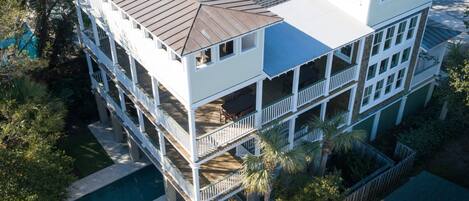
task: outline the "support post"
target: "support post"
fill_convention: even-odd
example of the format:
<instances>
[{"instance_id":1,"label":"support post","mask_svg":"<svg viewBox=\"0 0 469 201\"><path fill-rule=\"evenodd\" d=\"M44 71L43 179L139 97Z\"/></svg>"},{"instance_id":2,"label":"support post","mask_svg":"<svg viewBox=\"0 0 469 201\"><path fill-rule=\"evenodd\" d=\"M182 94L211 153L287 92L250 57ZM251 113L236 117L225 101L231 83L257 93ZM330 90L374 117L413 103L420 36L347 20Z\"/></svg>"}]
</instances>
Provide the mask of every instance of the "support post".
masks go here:
<instances>
[{"instance_id":1,"label":"support post","mask_svg":"<svg viewBox=\"0 0 469 201\"><path fill-rule=\"evenodd\" d=\"M122 126L116 115L117 114L111 113L111 119L112 127L114 135L114 140L117 142L122 142L124 138L124 135Z\"/></svg>"},{"instance_id":2,"label":"support post","mask_svg":"<svg viewBox=\"0 0 469 201\"><path fill-rule=\"evenodd\" d=\"M139 129L142 133L145 132L144 119L143 115L144 115L141 109L137 106L136 107L137 113L139 125Z\"/></svg>"},{"instance_id":3,"label":"support post","mask_svg":"<svg viewBox=\"0 0 469 201\"><path fill-rule=\"evenodd\" d=\"M360 72L363 56L365 44L365 38L361 38L363 39L360 39L359 43L359 47L357 48L359 48L357 54L358 54L357 57L357 61L356 61L358 68L357 67L357 72L354 78L354 80L358 81L360 73Z\"/></svg>"},{"instance_id":4,"label":"support post","mask_svg":"<svg viewBox=\"0 0 469 201\"><path fill-rule=\"evenodd\" d=\"M120 105L123 112L127 111L126 110L126 106L124 94L122 90L121 90L119 86L116 85L116 87L118 90L120 102Z\"/></svg>"},{"instance_id":5,"label":"support post","mask_svg":"<svg viewBox=\"0 0 469 201\"><path fill-rule=\"evenodd\" d=\"M109 125L109 119L105 102L103 101L98 93L95 93L95 98L98 111L98 113L100 120L101 124L105 125L105 126Z\"/></svg>"},{"instance_id":6,"label":"support post","mask_svg":"<svg viewBox=\"0 0 469 201\"><path fill-rule=\"evenodd\" d=\"M370 136L370 141L374 141L376 139L379 123L381 112L381 110L377 112L374 117L372 130Z\"/></svg>"},{"instance_id":7,"label":"support post","mask_svg":"<svg viewBox=\"0 0 469 201\"><path fill-rule=\"evenodd\" d=\"M347 118L346 122L348 126L349 125L352 123L352 119L354 103L356 94L357 86L355 86L351 89L349 102L348 107L348 111Z\"/></svg>"},{"instance_id":8,"label":"support post","mask_svg":"<svg viewBox=\"0 0 469 201\"><path fill-rule=\"evenodd\" d=\"M113 65L113 69L116 70L116 66L118 65L118 58L116 49L116 45L114 39L110 36L108 34L108 37L110 45L112 59Z\"/></svg>"},{"instance_id":9,"label":"support post","mask_svg":"<svg viewBox=\"0 0 469 201\"><path fill-rule=\"evenodd\" d=\"M299 82L300 72L300 67L298 67L294 69L293 79L292 90L293 97L292 98L292 112L296 112L297 111L298 93Z\"/></svg>"},{"instance_id":10,"label":"support post","mask_svg":"<svg viewBox=\"0 0 469 201\"><path fill-rule=\"evenodd\" d=\"M129 151L130 156L133 161L138 161L140 159L140 155L138 146L137 144L130 135L129 133L127 139L128 139L128 143Z\"/></svg>"},{"instance_id":11,"label":"support post","mask_svg":"<svg viewBox=\"0 0 469 201\"><path fill-rule=\"evenodd\" d=\"M295 129L296 117L292 117L294 118L290 119L289 124L289 131L288 136L289 148L290 150L294 148L294 139Z\"/></svg>"},{"instance_id":12,"label":"support post","mask_svg":"<svg viewBox=\"0 0 469 201\"><path fill-rule=\"evenodd\" d=\"M325 77L325 95L323 96L328 96L329 94L330 86L330 82L332 67L334 55L333 51L329 53L328 52L326 64Z\"/></svg>"},{"instance_id":13,"label":"support post","mask_svg":"<svg viewBox=\"0 0 469 201\"><path fill-rule=\"evenodd\" d=\"M93 16L89 16L90 19L92 24L92 29L95 42L96 46L99 47L100 45L100 41L98 32L97 27L96 21L94 17Z\"/></svg>"},{"instance_id":14,"label":"support post","mask_svg":"<svg viewBox=\"0 0 469 201\"><path fill-rule=\"evenodd\" d=\"M262 105L263 87L263 80L260 80L256 82L256 106L255 123L255 127L258 129L262 127Z\"/></svg>"},{"instance_id":15,"label":"support post","mask_svg":"<svg viewBox=\"0 0 469 201\"><path fill-rule=\"evenodd\" d=\"M138 80L136 66L135 60L127 50L126 53L128 55L130 68L131 78L133 85L134 86L132 86L135 91L136 89L136 85L138 82Z\"/></svg>"},{"instance_id":16,"label":"support post","mask_svg":"<svg viewBox=\"0 0 469 201\"><path fill-rule=\"evenodd\" d=\"M190 108L188 111L188 118L189 134L191 142L191 148L190 146L192 161L195 162L196 162L198 158L197 145L196 127L195 124L195 109Z\"/></svg>"},{"instance_id":17,"label":"support post","mask_svg":"<svg viewBox=\"0 0 469 201\"><path fill-rule=\"evenodd\" d=\"M426 107L430 100L431 100L433 93L433 92L435 88L436 83L434 82L433 81L430 85L429 89L427 93L424 106Z\"/></svg>"},{"instance_id":18,"label":"support post","mask_svg":"<svg viewBox=\"0 0 469 201\"><path fill-rule=\"evenodd\" d=\"M195 164L193 165L192 166L192 173L194 192L194 201L199 201L200 199L200 186L199 169L199 165Z\"/></svg>"},{"instance_id":19,"label":"support post","mask_svg":"<svg viewBox=\"0 0 469 201\"><path fill-rule=\"evenodd\" d=\"M404 96L401 100L399 109L397 118L395 124L398 125L401 123L403 118L405 106L407 101L407 96Z\"/></svg>"},{"instance_id":20,"label":"support post","mask_svg":"<svg viewBox=\"0 0 469 201\"><path fill-rule=\"evenodd\" d=\"M327 100L321 104L320 119L324 121L326 118L326 113L328 100Z\"/></svg>"},{"instance_id":21,"label":"support post","mask_svg":"<svg viewBox=\"0 0 469 201\"><path fill-rule=\"evenodd\" d=\"M86 60L89 73L89 75L91 79L91 80L94 79L93 76L94 70L93 70L91 58L88 53L85 53L85 56ZM92 88L95 89L99 86L95 86L93 81L92 80L91 82ZM96 81L98 82L97 79Z\"/></svg>"},{"instance_id":22,"label":"support post","mask_svg":"<svg viewBox=\"0 0 469 201\"><path fill-rule=\"evenodd\" d=\"M160 104L159 89L159 85L158 81L154 77L150 75L152 84L152 91L154 99L154 104L157 106L161 105Z\"/></svg>"}]
</instances>

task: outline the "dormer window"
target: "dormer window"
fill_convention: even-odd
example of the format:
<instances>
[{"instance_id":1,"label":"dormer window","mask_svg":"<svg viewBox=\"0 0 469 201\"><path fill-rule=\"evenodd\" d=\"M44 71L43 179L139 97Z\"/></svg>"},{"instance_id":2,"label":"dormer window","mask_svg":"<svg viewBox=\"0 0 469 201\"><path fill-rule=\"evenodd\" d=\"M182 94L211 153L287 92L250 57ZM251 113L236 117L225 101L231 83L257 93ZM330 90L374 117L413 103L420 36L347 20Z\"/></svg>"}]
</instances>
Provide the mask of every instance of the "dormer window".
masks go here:
<instances>
[{"instance_id":1,"label":"dormer window","mask_svg":"<svg viewBox=\"0 0 469 201\"><path fill-rule=\"evenodd\" d=\"M153 37L151 33L147 31L145 31L145 38L152 40L153 40Z\"/></svg>"},{"instance_id":2,"label":"dormer window","mask_svg":"<svg viewBox=\"0 0 469 201\"><path fill-rule=\"evenodd\" d=\"M167 47L160 41L158 39L157 44L157 48L160 49L164 49L162 50L167 51Z\"/></svg>"},{"instance_id":3,"label":"dormer window","mask_svg":"<svg viewBox=\"0 0 469 201\"><path fill-rule=\"evenodd\" d=\"M174 60L181 62L181 59L175 52L171 52L171 59Z\"/></svg>"},{"instance_id":4,"label":"dormer window","mask_svg":"<svg viewBox=\"0 0 469 201\"><path fill-rule=\"evenodd\" d=\"M138 23L134 21L133 24L133 28L138 29L140 30L141 28L140 24L138 24Z\"/></svg>"},{"instance_id":5,"label":"dormer window","mask_svg":"<svg viewBox=\"0 0 469 201\"><path fill-rule=\"evenodd\" d=\"M125 20L129 20L129 16L123 12L122 13L122 18Z\"/></svg>"},{"instance_id":6,"label":"dormer window","mask_svg":"<svg viewBox=\"0 0 469 201\"><path fill-rule=\"evenodd\" d=\"M229 41L220 45L219 46L219 52L220 60L224 59L234 54L234 41L232 40L230 41Z\"/></svg>"},{"instance_id":7,"label":"dormer window","mask_svg":"<svg viewBox=\"0 0 469 201\"><path fill-rule=\"evenodd\" d=\"M257 33L252 33L242 37L241 42L241 51L244 52L251 49L256 47L256 45Z\"/></svg>"},{"instance_id":8,"label":"dormer window","mask_svg":"<svg viewBox=\"0 0 469 201\"><path fill-rule=\"evenodd\" d=\"M198 53L195 58L196 58L196 66L199 67L205 65L206 65L212 62L212 53L210 48L203 50L199 52Z\"/></svg>"}]
</instances>

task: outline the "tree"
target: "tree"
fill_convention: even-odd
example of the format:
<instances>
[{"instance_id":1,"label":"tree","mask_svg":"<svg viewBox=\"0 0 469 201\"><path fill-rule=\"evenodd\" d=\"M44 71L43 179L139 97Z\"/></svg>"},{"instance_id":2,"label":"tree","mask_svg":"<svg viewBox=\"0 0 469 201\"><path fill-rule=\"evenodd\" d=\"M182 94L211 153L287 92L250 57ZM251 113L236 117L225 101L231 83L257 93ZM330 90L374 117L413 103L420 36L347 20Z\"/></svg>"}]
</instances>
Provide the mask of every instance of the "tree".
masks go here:
<instances>
[{"instance_id":1,"label":"tree","mask_svg":"<svg viewBox=\"0 0 469 201\"><path fill-rule=\"evenodd\" d=\"M334 118L324 121L317 117L315 118L309 123L311 128L317 128L322 132L323 136L321 140L319 141L322 145L320 149L320 153L321 155L318 173L321 176L325 174L327 162L329 155L335 151L346 151L351 149L354 142L365 139L367 134L361 130L356 130L349 132L342 132L338 127L343 124L344 120L343 115L339 114L334 117Z\"/></svg>"},{"instance_id":2,"label":"tree","mask_svg":"<svg viewBox=\"0 0 469 201\"><path fill-rule=\"evenodd\" d=\"M286 141L285 137L281 133L280 128L276 127L265 131L257 133L256 136L259 140L258 145L263 153L258 156L252 155L247 155L244 159L242 171L243 180L242 184L248 192L254 193L259 193L264 195L264 200L269 201L271 196L273 184L278 175L276 171L280 169L289 173L294 173L303 170L306 165L306 155L301 146L288 151L285 147Z\"/></svg>"},{"instance_id":3,"label":"tree","mask_svg":"<svg viewBox=\"0 0 469 201\"><path fill-rule=\"evenodd\" d=\"M456 97L461 97L464 103L469 107L469 49L463 48L461 44L457 44L452 46L447 56L447 62L446 62L449 78L449 85L452 92Z\"/></svg>"},{"instance_id":4,"label":"tree","mask_svg":"<svg viewBox=\"0 0 469 201\"><path fill-rule=\"evenodd\" d=\"M56 143L61 136L64 125L63 118L66 112L62 103L50 96L47 92L45 87L24 77L22 78L4 79L0 84L1 93L0 99L0 197L4 200L32 200L36 201L59 200L63 200L66 196L66 189L73 179L71 175L72 165L71 158L65 155L62 151L58 151L56 147Z\"/></svg>"},{"instance_id":5,"label":"tree","mask_svg":"<svg viewBox=\"0 0 469 201\"><path fill-rule=\"evenodd\" d=\"M334 172L334 173L320 177L316 177L307 185L300 191L298 192L291 198L288 200L297 201L304 201L308 200L321 201L340 201L344 199L343 192L344 191L343 180L340 176L340 172Z\"/></svg>"}]
</instances>

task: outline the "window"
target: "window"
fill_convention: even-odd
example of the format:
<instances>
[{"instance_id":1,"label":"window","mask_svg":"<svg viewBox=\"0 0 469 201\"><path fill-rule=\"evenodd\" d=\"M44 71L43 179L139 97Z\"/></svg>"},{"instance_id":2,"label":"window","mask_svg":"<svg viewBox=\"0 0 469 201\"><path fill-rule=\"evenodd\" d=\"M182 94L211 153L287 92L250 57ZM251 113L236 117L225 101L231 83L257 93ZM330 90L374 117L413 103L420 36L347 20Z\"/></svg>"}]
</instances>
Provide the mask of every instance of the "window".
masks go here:
<instances>
[{"instance_id":1,"label":"window","mask_svg":"<svg viewBox=\"0 0 469 201\"><path fill-rule=\"evenodd\" d=\"M404 77L405 69L400 69L402 70L399 70L397 77L396 83L395 86L396 89L400 87L401 87L403 78Z\"/></svg>"},{"instance_id":2,"label":"window","mask_svg":"<svg viewBox=\"0 0 469 201\"><path fill-rule=\"evenodd\" d=\"M167 49L166 45L165 45L160 41L158 39L157 44L157 48L160 49L164 49L162 50L167 51Z\"/></svg>"},{"instance_id":3,"label":"window","mask_svg":"<svg viewBox=\"0 0 469 201\"><path fill-rule=\"evenodd\" d=\"M418 16L414 16L416 17L412 17L409 24L409 28L407 34L407 39L411 39L413 37L417 23Z\"/></svg>"},{"instance_id":4,"label":"window","mask_svg":"<svg viewBox=\"0 0 469 201\"><path fill-rule=\"evenodd\" d=\"M242 52L243 52L256 47L256 45L257 33L252 33L243 37L242 37L241 41L242 45Z\"/></svg>"},{"instance_id":5,"label":"window","mask_svg":"<svg viewBox=\"0 0 469 201\"><path fill-rule=\"evenodd\" d=\"M342 54L348 57L351 57L352 55L352 45L348 45L346 46L341 48L340 51Z\"/></svg>"},{"instance_id":6,"label":"window","mask_svg":"<svg viewBox=\"0 0 469 201\"><path fill-rule=\"evenodd\" d=\"M369 86L365 88L364 94L362 102L362 106L364 106L368 104L369 102L372 91L372 86Z\"/></svg>"},{"instance_id":7,"label":"window","mask_svg":"<svg viewBox=\"0 0 469 201\"><path fill-rule=\"evenodd\" d=\"M133 28L138 29L140 30L141 28L140 24L138 24L138 23L134 21L133 24Z\"/></svg>"},{"instance_id":8,"label":"window","mask_svg":"<svg viewBox=\"0 0 469 201\"><path fill-rule=\"evenodd\" d=\"M147 38L153 40L153 38L152 34L146 31L145 32L145 38Z\"/></svg>"},{"instance_id":9,"label":"window","mask_svg":"<svg viewBox=\"0 0 469 201\"><path fill-rule=\"evenodd\" d=\"M175 52L171 52L171 59L174 60L181 62L181 59Z\"/></svg>"},{"instance_id":10,"label":"window","mask_svg":"<svg viewBox=\"0 0 469 201\"><path fill-rule=\"evenodd\" d=\"M374 99L375 100L379 98L380 98L382 89L383 88L384 80L385 79L378 81L375 88Z\"/></svg>"},{"instance_id":11,"label":"window","mask_svg":"<svg viewBox=\"0 0 469 201\"><path fill-rule=\"evenodd\" d=\"M209 47L208 49L200 51L196 57L196 66L201 66L205 64L209 64L212 60L212 55L211 50Z\"/></svg>"},{"instance_id":12,"label":"window","mask_svg":"<svg viewBox=\"0 0 469 201\"><path fill-rule=\"evenodd\" d=\"M397 53L393 55L391 60L391 64L390 68L392 68L396 67L399 63L399 61L400 53Z\"/></svg>"},{"instance_id":13,"label":"window","mask_svg":"<svg viewBox=\"0 0 469 201\"><path fill-rule=\"evenodd\" d=\"M125 20L129 20L129 16L123 12L122 13L122 18Z\"/></svg>"},{"instance_id":14,"label":"window","mask_svg":"<svg viewBox=\"0 0 469 201\"><path fill-rule=\"evenodd\" d=\"M411 48L409 47L410 48L406 48L403 52L402 56L401 63L403 63L409 60L410 52Z\"/></svg>"},{"instance_id":15,"label":"window","mask_svg":"<svg viewBox=\"0 0 469 201\"><path fill-rule=\"evenodd\" d=\"M388 75L385 89L385 94L387 94L391 91L394 80L394 74L393 74L389 76Z\"/></svg>"},{"instance_id":16,"label":"window","mask_svg":"<svg viewBox=\"0 0 469 201\"><path fill-rule=\"evenodd\" d=\"M233 54L234 54L234 41L232 40L233 41L229 41L220 45L219 46L219 53L220 59L223 59Z\"/></svg>"},{"instance_id":17,"label":"window","mask_svg":"<svg viewBox=\"0 0 469 201\"><path fill-rule=\"evenodd\" d=\"M383 60L382 60L380 64L379 74L381 74L385 72L387 70L388 64L389 59L388 58Z\"/></svg>"},{"instance_id":18,"label":"window","mask_svg":"<svg viewBox=\"0 0 469 201\"><path fill-rule=\"evenodd\" d=\"M372 50L372 56L378 54L380 49L380 47L382 40L383 35L383 31L380 32L374 35L373 45Z\"/></svg>"},{"instance_id":19,"label":"window","mask_svg":"<svg viewBox=\"0 0 469 201\"><path fill-rule=\"evenodd\" d=\"M407 21L404 21L399 24L395 43L397 45L401 43L402 41L405 30L406 29Z\"/></svg>"},{"instance_id":20,"label":"window","mask_svg":"<svg viewBox=\"0 0 469 201\"><path fill-rule=\"evenodd\" d=\"M374 65L369 66L368 70L367 79L368 80L369 80L375 77L376 72L377 64L372 64Z\"/></svg>"},{"instance_id":21,"label":"window","mask_svg":"<svg viewBox=\"0 0 469 201\"><path fill-rule=\"evenodd\" d=\"M392 39L394 34L395 27L393 26L387 29L385 42L384 45L384 50L386 50L390 48L391 46Z\"/></svg>"}]
</instances>

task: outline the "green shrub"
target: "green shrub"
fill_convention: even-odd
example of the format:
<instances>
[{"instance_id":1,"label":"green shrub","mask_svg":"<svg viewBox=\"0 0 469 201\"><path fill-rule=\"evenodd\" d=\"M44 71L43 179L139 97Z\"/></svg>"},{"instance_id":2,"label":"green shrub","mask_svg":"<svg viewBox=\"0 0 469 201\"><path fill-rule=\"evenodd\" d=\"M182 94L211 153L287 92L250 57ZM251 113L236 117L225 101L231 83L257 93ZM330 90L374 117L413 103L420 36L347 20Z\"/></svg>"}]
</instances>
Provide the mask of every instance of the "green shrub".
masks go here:
<instances>
[{"instance_id":1,"label":"green shrub","mask_svg":"<svg viewBox=\"0 0 469 201\"><path fill-rule=\"evenodd\" d=\"M277 198L276 201L308 201L312 200L317 201L338 201L344 199L343 193L344 189L343 184L343 180L340 176L340 172L335 172L330 174L323 177L316 177L302 189L295 194L291 197L287 198Z\"/></svg>"}]
</instances>

